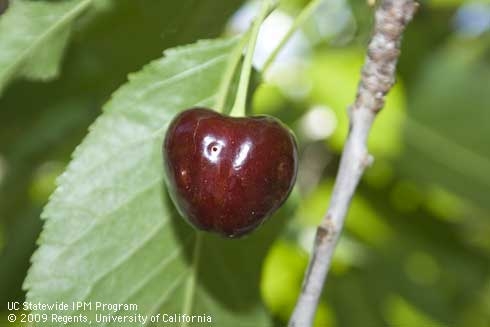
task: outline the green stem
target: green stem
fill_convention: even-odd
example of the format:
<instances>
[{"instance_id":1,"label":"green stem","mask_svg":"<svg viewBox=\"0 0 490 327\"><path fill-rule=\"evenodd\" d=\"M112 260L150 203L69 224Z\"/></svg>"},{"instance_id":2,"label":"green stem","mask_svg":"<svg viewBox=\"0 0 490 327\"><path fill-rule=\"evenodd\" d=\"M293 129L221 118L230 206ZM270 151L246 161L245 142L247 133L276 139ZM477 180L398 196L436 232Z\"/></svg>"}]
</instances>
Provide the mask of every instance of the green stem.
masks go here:
<instances>
[{"instance_id":1,"label":"green stem","mask_svg":"<svg viewBox=\"0 0 490 327\"><path fill-rule=\"evenodd\" d=\"M234 105L230 113L230 116L239 117L245 116L246 102L252 67L253 56L259 32L261 25L270 12L276 7L276 1L272 0L262 0L262 5L259 13L252 26L250 40L248 44L242 68L237 94Z\"/></svg>"},{"instance_id":2,"label":"green stem","mask_svg":"<svg viewBox=\"0 0 490 327\"><path fill-rule=\"evenodd\" d=\"M278 55L294 34L316 10L323 0L313 0L306 6L303 9L300 13L296 18L290 28L281 40L278 45L267 59L262 69L262 74L265 74L275 60Z\"/></svg>"},{"instance_id":3,"label":"green stem","mask_svg":"<svg viewBox=\"0 0 490 327\"><path fill-rule=\"evenodd\" d=\"M237 67L238 67L242 57L243 48L248 41L250 37L250 29L241 36L241 39L230 55L230 59L227 66L225 73L224 73L222 82L216 98L215 110L222 113L225 109L226 102L228 95Z\"/></svg>"}]
</instances>

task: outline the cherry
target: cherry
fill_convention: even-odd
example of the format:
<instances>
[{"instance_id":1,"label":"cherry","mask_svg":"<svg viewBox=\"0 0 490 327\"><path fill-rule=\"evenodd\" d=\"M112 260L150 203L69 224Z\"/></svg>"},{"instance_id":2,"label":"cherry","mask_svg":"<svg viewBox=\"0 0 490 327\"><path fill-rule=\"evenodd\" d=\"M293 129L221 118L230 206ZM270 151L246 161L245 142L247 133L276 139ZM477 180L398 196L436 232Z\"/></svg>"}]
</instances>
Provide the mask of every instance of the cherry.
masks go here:
<instances>
[{"instance_id":1,"label":"cherry","mask_svg":"<svg viewBox=\"0 0 490 327\"><path fill-rule=\"evenodd\" d=\"M213 232L229 237L237 237L247 234L256 228L283 204L287 198L295 182L297 171L297 146L293 133L277 119L267 116L260 116L236 118L225 116L206 108L191 108L177 115L171 123L166 133L163 146L164 168L169 193L179 212L190 224L199 229Z\"/></svg>"}]
</instances>

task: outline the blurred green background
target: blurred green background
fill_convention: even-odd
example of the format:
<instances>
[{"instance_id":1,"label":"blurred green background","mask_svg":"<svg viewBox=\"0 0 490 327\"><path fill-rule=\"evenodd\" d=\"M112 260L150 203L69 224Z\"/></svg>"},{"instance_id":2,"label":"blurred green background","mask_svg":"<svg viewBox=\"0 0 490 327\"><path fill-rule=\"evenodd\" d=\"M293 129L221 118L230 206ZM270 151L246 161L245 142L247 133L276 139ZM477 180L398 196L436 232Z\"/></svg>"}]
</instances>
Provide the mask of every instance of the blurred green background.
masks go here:
<instances>
[{"instance_id":1,"label":"blurred green background","mask_svg":"<svg viewBox=\"0 0 490 327\"><path fill-rule=\"evenodd\" d=\"M434 0L422 2L420 10L405 34L398 72L398 83L388 97L386 105L375 122L368 145L376 161L365 175L352 205L317 316L317 326L439 326L490 327L490 4L486 1ZM241 1L184 1L170 5L153 1L104 1L78 21L65 54L59 78L45 83L19 80L11 84L0 98L0 299L3 322L7 301L19 301L25 297L21 287L42 226L39 215L72 153L114 90L125 82L127 74L138 70L150 60L160 57L164 49L200 39L238 33L247 27L257 3ZM263 300L279 326L284 325L290 314L300 288L315 230L327 207L348 125L346 108L353 101L372 24L373 10L364 0L329 0L324 2L282 52L254 94L251 112L276 115L296 131L301 149L300 170L297 186L289 201L294 211L263 265L261 288ZM255 60L258 67L308 0L282 0L280 9L269 18L263 28Z\"/></svg>"}]
</instances>

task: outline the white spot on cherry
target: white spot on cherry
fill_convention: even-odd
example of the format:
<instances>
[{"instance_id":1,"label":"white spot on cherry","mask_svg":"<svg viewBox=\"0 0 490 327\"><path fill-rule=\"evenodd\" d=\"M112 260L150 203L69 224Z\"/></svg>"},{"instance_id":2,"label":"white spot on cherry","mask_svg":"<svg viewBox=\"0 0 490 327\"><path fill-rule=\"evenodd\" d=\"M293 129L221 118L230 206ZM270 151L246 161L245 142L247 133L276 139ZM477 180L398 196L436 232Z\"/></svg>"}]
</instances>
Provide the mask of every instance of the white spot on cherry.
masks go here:
<instances>
[{"instance_id":1,"label":"white spot on cherry","mask_svg":"<svg viewBox=\"0 0 490 327\"><path fill-rule=\"evenodd\" d=\"M220 154L225 145L225 142L221 140L216 139L215 137L211 136L207 135L209 136L205 136L202 143L203 151L204 156L211 162L213 163L217 163Z\"/></svg>"}]
</instances>

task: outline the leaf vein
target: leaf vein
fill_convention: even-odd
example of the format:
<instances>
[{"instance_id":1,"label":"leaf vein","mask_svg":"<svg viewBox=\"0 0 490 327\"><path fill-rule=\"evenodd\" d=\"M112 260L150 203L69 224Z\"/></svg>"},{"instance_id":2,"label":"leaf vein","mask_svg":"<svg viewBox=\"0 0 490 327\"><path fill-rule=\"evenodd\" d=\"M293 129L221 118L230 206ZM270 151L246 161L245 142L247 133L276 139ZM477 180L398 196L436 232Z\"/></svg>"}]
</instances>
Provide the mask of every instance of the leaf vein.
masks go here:
<instances>
[{"instance_id":1,"label":"leaf vein","mask_svg":"<svg viewBox=\"0 0 490 327\"><path fill-rule=\"evenodd\" d=\"M154 83L150 86L146 88L139 94L135 96L135 100L138 100L150 93L159 89L169 84L170 83L174 83L180 81L185 78L190 76L199 71L203 71L214 66L215 65L221 62L228 57L228 54L224 54L212 58L212 59L203 62L186 70L184 70L161 81Z\"/></svg>"},{"instance_id":2,"label":"leaf vein","mask_svg":"<svg viewBox=\"0 0 490 327\"><path fill-rule=\"evenodd\" d=\"M145 278L122 299L119 303L125 303L135 294L139 291L154 277L160 272L170 265L176 259L183 249L185 244L192 238L188 237L183 243L182 247L176 249L171 253L158 265L147 274ZM86 301L92 293L94 289L92 286L89 291L83 298L81 301ZM104 276L103 276L93 283L94 286L97 283L101 281ZM155 233L149 238L151 239L157 234ZM110 270L109 272L117 268L118 264L117 266ZM108 325L105 322L102 326ZM117 314L118 311L114 313ZM146 241L143 243L147 243Z\"/></svg>"},{"instance_id":3,"label":"leaf vein","mask_svg":"<svg viewBox=\"0 0 490 327\"><path fill-rule=\"evenodd\" d=\"M59 21L55 23L44 32L30 45L16 57L12 64L6 66L1 73L4 77L2 78L7 81L15 72L15 71L23 62L29 55L33 51L37 48L56 31L64 26L69 20L73 18L86 8L93 0L86 0L81 2L73 8L63 15Z\"/></svg>"},{"instance_id":4,"label":"leaf vein","mask_svg":"<svg viewBox=\"0 0 490 327\"><path fill-rule=\"evenodd\" d=\"M89 226L84 232L70 242L65 244L68 245L59 253L57 257L58 257L65 253L70 247L70 246L83 239L87 235L95 228L106 222L107 217L117 217L114 213L135 201L141 195L163 180L163 177L158 177L160 178L154 180L150 183L146 184L144 187L137 191L125 201L124 201L119 205L115 207L110 211L102 215L97 216L93 219L94 223Z\"/></svg>"}]
</instances>

